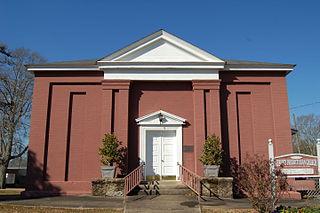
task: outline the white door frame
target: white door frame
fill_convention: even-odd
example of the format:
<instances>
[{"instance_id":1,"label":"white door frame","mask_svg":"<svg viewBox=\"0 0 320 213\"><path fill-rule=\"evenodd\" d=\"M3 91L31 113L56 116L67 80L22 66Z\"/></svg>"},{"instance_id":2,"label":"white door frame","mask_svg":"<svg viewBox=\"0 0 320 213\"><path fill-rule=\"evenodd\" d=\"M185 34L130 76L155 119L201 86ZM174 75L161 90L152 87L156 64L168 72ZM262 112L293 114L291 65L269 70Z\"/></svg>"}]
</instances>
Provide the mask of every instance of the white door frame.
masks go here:
<instances>
[{"instance_id":1,"label":"white door frame","mask_svg":"<svg viewBox=\"0 0 320 213\"><path fill-rule=\"evenodd\" d=\"M177 161L176 174L176 179L179 180L179 169L178 164L182 165L182 126L186 123L186 119L162 110L157 111L136 119L136 121L139 126L139 131L140 135L139 142L139 149L140 149L139 153L140 163L146 163L146 141L147 131L158 130L162 131L171 130L175 131L176 135L176 157Z\"/></svg>"},{"instance_id":2,"label":"white door frame","mask_svg":"<svg viewBox=\"0 0 320 213\"><path fill-rule=\"evenodd\" d=\"M146 163L147 135L147 131L164 131L168 130L175 131L176 135L176 156L177 161L176 176L176 180L180 179L179 178L179 169L178 164L182 165L182 125L167 125L161 124L156 126L154 125L150 126L146 125L140 126L140 140L139 144L140 150L139 154L140 164L142 163Z\"/></svg>"}]
</instances>

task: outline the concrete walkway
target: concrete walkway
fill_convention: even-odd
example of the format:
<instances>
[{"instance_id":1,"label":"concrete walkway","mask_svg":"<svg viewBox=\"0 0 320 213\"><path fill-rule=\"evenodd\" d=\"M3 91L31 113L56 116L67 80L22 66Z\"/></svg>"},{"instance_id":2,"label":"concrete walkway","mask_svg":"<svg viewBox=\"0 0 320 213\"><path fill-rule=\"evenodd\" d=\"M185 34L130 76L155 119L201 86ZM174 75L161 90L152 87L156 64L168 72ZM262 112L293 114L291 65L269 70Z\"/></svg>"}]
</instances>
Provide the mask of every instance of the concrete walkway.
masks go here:
<instances>
[{"instance_id":1,"label":"concrete walkway","mask_svg":"<svg viewBox=\"0 0 320 213\"><path fill-rule=\"evenodd\" d=\"M195 198L191 196L177 195L167 195L153 196L141 195L131 196L127 197L126 201L121 197L100 197L84 195L85 196L59 196L53 197L31 198L24 198L16 195L14 196L6 195L8 196L0 196L0 204L4 204L24 206L54 207L73 208L103 208L119 210L124 210L124 212L149 212L153 213L166 211L169 212L190 212L200 213L200 207L198 202Z\"/></svg>"},{"instance_id":2,"label":"concrete walkway","mask_svg":"<svg viewBox=\"0 0 320 213\"><path fill-rule=\"evenodd\" d=\"M61 196L53 197L31 198L27 199L16 195L0 195L0 205L4 204L26 206L54 207L71 208L102 208L118 210L126 212L148 212L152 213L177 212L192 212L199 213L201 212L200 208L205 209L225 209L223 210L232 209L251 209L250 202L246 199L226 199L222 200L211 198L204 198L208 201L203 201L199 204L196 198L197 197L180 195L170 195L150 196L144 195L128 196L125 202L122 197L117 198L105 197L99 197L87 195L79 196ZM286 200L279 203L288 206L296 207L307 206L320 206L320 200Z\"/></svg>"},{"instance_id":3,"label":"concrete walkway","mask_svg":"<svg viewBox=\"0 0 320 213\"><path fill-rule=\"evenodd\" d=\"M169 195L151 196L147 196L136 196L128 197L125 203L124 212L127 213L136 213L140 212L157 213L172 212L179 213L177 212L186 213L199 213L201 212L199 204L195 197L190 196L178 195Z\"/></svg>"},{"instance_id":4,"label":"concrete walkway","mask_svg":"<svg viewBox=\"0 0 320 213\"><path fill-rule=\"evenodd\" d=\"M0 204L6 204L24 206L30 206L51 207L75 208L103 208L121 210L123 209L123 197L116 198L112 198L98 197L85 195L83 196L60 196L52 197L30 198L23 198L19 196L0 196Z\"/></svg>"},{"instance_id":5,"label":"concrete walkway","mask_svg":"<svg viewBox=\"0 0 320 213\"><path fill-rule=\"evenodd\" d=\"M253 209L249 200L244 198L240 199L221 199L206 197L202 197L205 199L200 202L200 204L202 209L225 209L223 210L232 209ZM279 205L295 207L312 206L320 206L320 201L318 200L311 199L307 200L307 199L300 200L296 200L290 199L292 200L280 200L278 204Z\"/></svg>"}]
</instances>

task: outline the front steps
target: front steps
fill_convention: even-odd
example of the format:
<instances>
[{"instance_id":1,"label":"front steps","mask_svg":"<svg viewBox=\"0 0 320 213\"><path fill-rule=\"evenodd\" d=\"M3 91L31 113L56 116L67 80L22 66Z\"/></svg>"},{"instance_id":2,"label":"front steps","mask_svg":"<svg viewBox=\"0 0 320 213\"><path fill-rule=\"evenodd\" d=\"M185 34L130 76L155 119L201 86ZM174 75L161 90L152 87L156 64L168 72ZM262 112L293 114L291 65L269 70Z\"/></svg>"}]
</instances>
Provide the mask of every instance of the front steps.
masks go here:
<instances>
[{"instance_id":1,"label":"front steps","mask_svg":"<svg viewBox=\"0 0 320 213\"><path fill-rule=\"evenodd\" d=\"M187 195L187 194L191 195L192 191L180 181L172 180L156 180L152 181L142 181L139 186L138 186L135 194L142 195Z\"/></svg>"}]
</instances>

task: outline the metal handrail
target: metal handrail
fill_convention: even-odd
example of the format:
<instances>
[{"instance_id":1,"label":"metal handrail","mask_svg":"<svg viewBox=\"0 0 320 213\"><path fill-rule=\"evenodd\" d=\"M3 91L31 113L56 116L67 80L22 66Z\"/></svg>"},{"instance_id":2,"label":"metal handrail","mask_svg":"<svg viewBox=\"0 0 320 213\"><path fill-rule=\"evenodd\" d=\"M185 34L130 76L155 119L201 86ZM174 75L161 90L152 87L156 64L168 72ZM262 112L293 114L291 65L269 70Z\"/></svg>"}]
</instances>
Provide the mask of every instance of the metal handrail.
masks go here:
<instances>
[{"instance_id":1,"label":"metal handrail","mask_svg":"<svg viewBox=\"0 0 320 213\"><path fill-rule=\"evenodd\" d=\"M197 194L198 198L199 200L202 194L202 190L201 183L202 178L198 175L191 171L185 167L179 164L177 165L179 166L180 178L181 182L187 186L193 191Z\"/></svg>"},{"instance_id":2,"label":"metal handrail","mask_svg":"<svg viewBox=\"0 0 320 213\"><path fill-rule=\"evenodd\" d=\"M128 195L143 179L143 170L144 164L141 165L135 169L130 173L126 176L124 178L125 185L124 188L124 196Z\"/></svg>"}]
</instances>

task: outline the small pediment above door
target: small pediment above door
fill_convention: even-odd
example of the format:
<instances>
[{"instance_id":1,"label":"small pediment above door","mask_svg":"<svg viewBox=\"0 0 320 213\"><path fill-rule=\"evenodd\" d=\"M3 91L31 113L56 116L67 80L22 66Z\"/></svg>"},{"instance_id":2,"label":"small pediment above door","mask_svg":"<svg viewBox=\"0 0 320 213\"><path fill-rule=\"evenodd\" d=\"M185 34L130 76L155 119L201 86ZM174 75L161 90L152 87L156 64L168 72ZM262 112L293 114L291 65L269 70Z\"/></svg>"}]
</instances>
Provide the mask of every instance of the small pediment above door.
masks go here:
<instances>
[{"instance_id":1,"label":"small pediment above door","mask_svg":"<svg viewBox=\"0 0 320 213\"><path fill-rule=\"evenodd\" d=\"M187 120L183 118L173 114L161 110L155 112L141 117L136 119L137 124L140 125L184 125L186 121Z\"/></svg>"}]
</instances>

